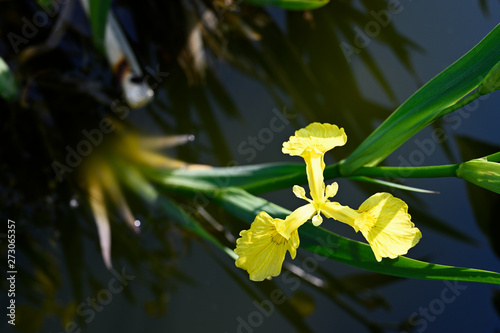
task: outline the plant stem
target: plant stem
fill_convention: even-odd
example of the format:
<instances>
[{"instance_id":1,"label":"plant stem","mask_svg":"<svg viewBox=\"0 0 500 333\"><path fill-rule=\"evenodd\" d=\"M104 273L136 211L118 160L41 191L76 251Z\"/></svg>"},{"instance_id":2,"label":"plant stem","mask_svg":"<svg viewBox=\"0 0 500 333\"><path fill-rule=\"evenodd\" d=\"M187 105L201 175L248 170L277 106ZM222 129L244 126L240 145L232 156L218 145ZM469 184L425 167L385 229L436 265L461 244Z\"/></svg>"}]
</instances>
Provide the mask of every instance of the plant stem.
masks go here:
<instances>
[{"instance_id":1,"label":"plant stem","mask_svg":"<svg viewBox=\"0 0 500 333\"><path fill-rule=\"evenodd\" d=\"M324 179L355 177L388 178L426 178L449 177L456 177L456 172L460 164L432 166L410 167L362 167L350 174L340 175L340 165L339 163L326 167L324 171ZM237 186L253 194L265 193L292 187L294 185L302 185L307 184L307 177L305 167L302 172L296 172L284 173L269 179L261 180ZM219 190L224 187L208 181L208 185L200 187L196 181L186 181L184 182L175 182L164 187L164 190L171 191L177 194L189 195L193 193L203 193L209 195L214 195ZM500 153L491 155L489 157L500 159ZM156 182L160 179L160 184L162 177L158 178L152 177L152 180Z\"/></svg>"},{"instance_id":2,"label":"plant stem","mask_svg":"<svg viewBox=\"0 0 500 333\"><path fill-rule=\"evenodd\" d=\"M360 176L386 178L427 178L450 177L456 177L456 171L460 164L432 166L412 167L362 167L348 175L341 175L339 169L339 164L334 164L325 168L324 175L325 179L356 176ZM270 181L256 183L249 186L243 186L244 189L254 194L260 193L264 193L289 187L296 185L302 185L307 183L307 179L305 169L303 173L297 173L274 179Z\"/></svg>"}]
</instances>

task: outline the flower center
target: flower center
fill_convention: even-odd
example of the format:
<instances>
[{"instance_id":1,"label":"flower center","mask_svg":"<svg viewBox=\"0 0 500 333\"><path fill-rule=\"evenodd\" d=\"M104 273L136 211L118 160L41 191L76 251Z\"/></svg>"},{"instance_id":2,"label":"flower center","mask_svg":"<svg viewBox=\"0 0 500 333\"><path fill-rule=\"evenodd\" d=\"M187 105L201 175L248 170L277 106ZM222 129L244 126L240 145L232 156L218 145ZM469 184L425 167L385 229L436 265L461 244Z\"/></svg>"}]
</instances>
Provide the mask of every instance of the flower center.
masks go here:
<instances>
[{"instance_id":1,"label":"flower center","mask_svg":"<svg viewBox=\"0 0 500 333\"><path fill-rule=\"evenodd\" d=\"M373 228L376 223L377 219L377 217L373 215L370 211L366 211L361 213L360 213L358 217L356 218L355 223L358 227L359 229L364 230L368 232Z\"/></svg>"},{"instance_id":2,"label":"flower center","mask_svg":"<svg viewBox=\"0 0 500 333\"><path fill-rule=\"evenodd\" d=\"M278 245L281 245L287 242L287 239L280 234L275 230L274 230L271 232L272 242Z\"/></svg>"}]
</instances>

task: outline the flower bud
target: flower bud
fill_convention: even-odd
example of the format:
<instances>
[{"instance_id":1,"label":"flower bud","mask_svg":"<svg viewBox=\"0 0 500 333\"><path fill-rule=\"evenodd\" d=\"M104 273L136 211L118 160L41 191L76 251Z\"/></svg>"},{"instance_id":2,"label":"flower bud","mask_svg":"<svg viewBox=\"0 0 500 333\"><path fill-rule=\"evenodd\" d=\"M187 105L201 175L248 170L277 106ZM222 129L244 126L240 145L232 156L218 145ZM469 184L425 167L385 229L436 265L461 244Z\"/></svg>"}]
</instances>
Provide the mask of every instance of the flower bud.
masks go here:
<instances>
[{"instance_id":1,"label":"flower bud","mask_svg":"<svg viewBox=\"0 0 500 333\"><path fill-rule=\"evenodd\" d=\"M496 162L487 161L485 157L480 159L475 159L461 164L457 172L457 177L467 180L469 182L487 189L500 194L500 164Z\"/></svg>"}]
</instances>

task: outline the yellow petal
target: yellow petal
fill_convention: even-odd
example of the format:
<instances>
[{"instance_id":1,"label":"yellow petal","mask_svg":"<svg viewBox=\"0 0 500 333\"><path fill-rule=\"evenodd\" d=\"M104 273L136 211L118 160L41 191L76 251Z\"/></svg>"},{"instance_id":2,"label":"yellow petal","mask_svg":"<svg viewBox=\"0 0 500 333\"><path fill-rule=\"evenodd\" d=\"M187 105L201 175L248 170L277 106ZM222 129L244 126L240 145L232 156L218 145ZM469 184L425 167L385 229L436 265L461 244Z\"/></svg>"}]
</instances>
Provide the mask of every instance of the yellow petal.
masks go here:
<instances>
[{"instance_id":1,"label":"yellow petal","mask_svg":"<svg viewBox=\"0 0 500 333\"><path fill-rule=\"evenodd\" d=\"M376 257L377 261L381 261L384 256L393 259L400 255L406 254L410 248L416 245L422 236L420 231L411 221L411 216L407 213L408 207L404 201L394 197L388 193L377 193L369 198L362 204L358 210L359 215L355 220L355 225L359 228L371 247Z\"/></svg>"},{"instance_id":2,"label":"yellow petal","mask_svg":"<svg viewBox=\"0 0 500 333\"><path fill-rule=\"evenodd\" d=\"M311 200L306 197L305 189L303 187L296 185L294 185L293 188L293 192L295 196L301 199L311 202Z\"/></svg>"},{"instance_id":3,"label":"yellow petal","mask_svg":"<svg viewBox=\"0 0 500 333\"><path fill-rule=\"evenodd\" d=\"M323 221L323 219L320 214L320 211L317 211L316 216L315 214L312 218L312 224L315 226L319 226Z\"/></svg>"},{"instance_id":4,"label":"yellow petal","mask_svg":"<svg viewBox=\"0 0 500 333\"><path fill-rule=\"evenodd\" d=\"M125 198L118 182L109 164L101 163L99 166L99 171L98 175L103 187L104 187L112 200L117 207L122 217L128 225L134 232L139 233L140 229L134 224L135 219L127 202Z\"/></svg>"},{"instance_id":5,"label":"yellow petal","mask_svg":"<svg viewBox=\"0 0 500 333\"><path fill-rule=\"evenodd\" d=\"M287 249L294 259L299 242L297 229L291 234L289 239L284 238L276 230L276 225L283 222L282 220L274 219L265 212L261 212L256 217L249 230L245 230L240 233L240 237L237 241L237 246L234 252L239 256L235 263L236 266L248 271L251 280L256 281L261 281L270 276L276 276L280 274L282 265Z\"/></svg>"},{"instance_id":6,"label":"yellow petal","mask_svg":"<svg viewBox=\"0 0 500 333\"><path fill-rule=\"evenodd\" d=\"M300 226L306 222L316 213L316 209L315 209L313 204L310 203L305 205L298 208L294 211L288 216L286 218L283 223L279 223L277 226L277 230L281 235L287 239L289 239L292 233L297 230Z\"/></svg>"},{"instance_id":7,"label":"yellow petal","mask_svg":"<svg viewBox=\"0 0 500 333\"><path fill-rule=\"evenodd\" d=\"M347 206L343 206L336 202L324 202L320 207L322 213L328 218L332 218L336 220L347 224L355 228L356 232L360 229L354 223L359 214L357 211Z\"/></svg>"},{"instance_id":8,"label":"yellow petal","mask_svg":"<svg viewBox=\"0 0 500 333\"><path fill-rule=\"evenodd\" d=\"M341 146L345 144L347 140L347 137L343 128L338 129L338 126L326 123L323 124L315 122L302 129L296 131L294 136L291 136L287 142L283 143L283 147L282 151L284 154L288 154L292 156L302 156L306 149L314 149L323 154L327 151L337 146Z\"/></svg>"},{"instance_id":9,"label":"yellow petal","mask_svg":"<svg viewBox=\"0 0 500 333\"><path fill-rule=\"evenodd\" d=\"M325 195L326 199L334 197L337 194L338 190L338 184L335 182L331 184L326 186L326 191Z\"/></svg>"},{"instance_id":10,"label":"yellow petal","mask_svg":"<svg viewBox=\"0 0 500 333\"><path fill-rule=\"evenodd\" d=\"M308 182L310 188L310 192L312 199L315 203L320 203L324 201L325 186L323 173L325 166L323 159L323 154L318 154L317 151L308 151L303 154L306 165L306 170Z\"/></svg>"},{"instance_id":11,"label":"yellow petal","mask_svg":"<svg viewBox=\"0 0 500 333\"><path fill-rule=\"evenodd\" d=\"M300 243L299 235L297 230L293 231L295 232L292 232L290 237L288 241L289 243L289 247L288 249L290 253L292 259L295 259L296 253L296 249L299 247Z\"/></svg>"}]
</instances>

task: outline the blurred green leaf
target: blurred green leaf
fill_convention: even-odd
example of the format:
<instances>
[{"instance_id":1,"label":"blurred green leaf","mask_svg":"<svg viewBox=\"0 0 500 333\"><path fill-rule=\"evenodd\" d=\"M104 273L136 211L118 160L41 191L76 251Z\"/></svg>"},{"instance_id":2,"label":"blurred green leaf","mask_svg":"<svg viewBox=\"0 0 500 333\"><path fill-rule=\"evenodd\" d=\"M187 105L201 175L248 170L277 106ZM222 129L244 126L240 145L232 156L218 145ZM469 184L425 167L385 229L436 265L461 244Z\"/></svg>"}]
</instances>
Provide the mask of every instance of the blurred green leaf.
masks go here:
<instances>
[{"instance_id":1,"label":"blurred green leaf","mask_svg":"<svg viewBox=\"0 0 500 333\"><path fill-rule=\"evenodd\" d=\"M8 66L2 57L0 57L0 96L9 101L15 98L17 90L17 85L14 78L13 74Z\"/></svg>"},{"instance_id":2,"label":"blurred green leaf","mask_svg":"<svg viewBox=\"0 0 500 333\"><path fill-rule=\"evenodd\" d=\"M213 168L197 170L189 169L181 169L164 171L151 175L161 183L170 187L176 190L188 189L191 193L193 189L204 190L213 190L217 188L234 187L239 187L251 192L255 190L260 193L280 189L285 185L288 186L294 185L293 180L307 179L304 164L269 163L265 164L241 166Z\"/></svg>"},{"instance_id":3,"label":"blurred green leaf","mask_svg":"<svg viewBox=\"0 0 500 333\"><path fill-rule=\"evenodd\" d=\"M388 259L384 258L381 262L377 262L370 246L338 235L319 227L315 227L310 223L305 223L299 230L301 247L307 250L337 261L374 272L401 277L422 279L445 280L465 281L496 284L500 284L500 273L475 269L441 265L416 260L401 256L395 259ZM272 216L278 218L284 218L291 212L283 208L260 198L254 196L240 189L230 188L220 191L214 200L232 214L250 223L260 211L266 211Z\"/></svg>"},{"instance_id":4,"label":"blurred green leaf","mask_svg":"<svg viewBox=\"0 0 500 333\"><path fill-rule=\"evenodd\" d=\"M295 307L302 317L306 317L312 314L316 310L316 306L314 298L310 294L300 290L298 290L289 298L289 302Z\"/></svg>"},{"instance_id":5,"label":"blurred green leaf","mask_svg":"<svg viewBox=\"0 0 500 333\"><path fill-rule=\"evenodd\" d=\"M195 219L181 207L177 204L168 199L165 196L159 195L157 204L161 206L162 210L167 217L186 229L191 231L213 244L217 247L225 252L229 255L234 258L235 256L234 252L228 248L223 245L202 227L196 219Z\"/></svg>"},{"instance_id":6,"label":"blurred green leaf","mask_svg":"<svg viewBox=\"0 0 500 333\"><path fill-rule=\"evenodd\" d=\"M481 11L482 12L484 16L488 17L489 15L489 10L488 1L486 0L479 0L479 4Z\"/></svg>"},{"instance_id":7,"label":"blurred green leaf","mask_svg":"<svg viewBox=\"0 0 500 333\"><path fill-rule=\"evenodd\" d=\"M345 287L359 292L369 290L375 288L379 288L383 286L389 285L395 282L402 281L403 279L399 277L385 275L383 274L368 272L363 272L359 273L351 274L340 279L340 280Z\"/></svg>"},{"instance_id":8,"label":"blurred green leaf","mask_svg":"<svg viewBox=\"0 0 500 333\"><path fill-rule=\"evenodd\" d=\"M111 0L89 0L90 11L89 15L93 36L93 40L95 47L101 51L105 50L104 49L105 27L106 27L107 19L110 6Z\"/></svg>"},{"instance_id":9,"label":"blurred green leaf","mask_svg":"<svg viewBox=\"0 0 500 333\"><path fill-rule=\"evenodd\" d=\"M343 163L340 168L342 175L348 175L362 166L371 166L376 165L412 136L431 123L439 116L442 110L453 105L477 87L483 79L497 63L500 59L500 25L498 25L478 44L471 50L457 61L431 80L414 94L405 102L354 151Z\"/></svg>"},{"instance_id":10,"label":"blurred green leaf","mask_svg":"<svg viewBox=\"0 0 500 333\"><path fill-rule=\"evenodd\" d=\"M412 220L420 222L418 224L429 228L444 235L469 244L478 246L477 240L473 238L466 233L462 232L458 229L452 225L450 225L433 216L424 209L423 210L420 206L419 209L415 209L411 211Z\"/></svg>"},{"instance_id":11,"label":"blurred green leaf","mask_svg":"<svg viewBox=\"0 0 500 333\"><path fill-rule=\"evenodd\" d=\"M253 5L264 6L272 6L279 7L284 9L293 10L308 10L318 8L323 6L329 3L329 0L242 0L245 2Z\"/></svg>"},{"instance_id":12,"label":"blurred green leaf","mask_svg":"<svg viewBox=\"0 0 500 333\"><path fill-rule=\"evenodd\" d=\"M196 219L195 219L179 205L158 192L137 170L124 164L117 164L119 167L119 176L123 179L125 184L130 190L134 192L146 202L152 206L157 205L160 207L164 215L180 226L190 231L207 240L231 256L234 256L234 252L223 245L202 227Z\"/></svg>"}]
</instances>

